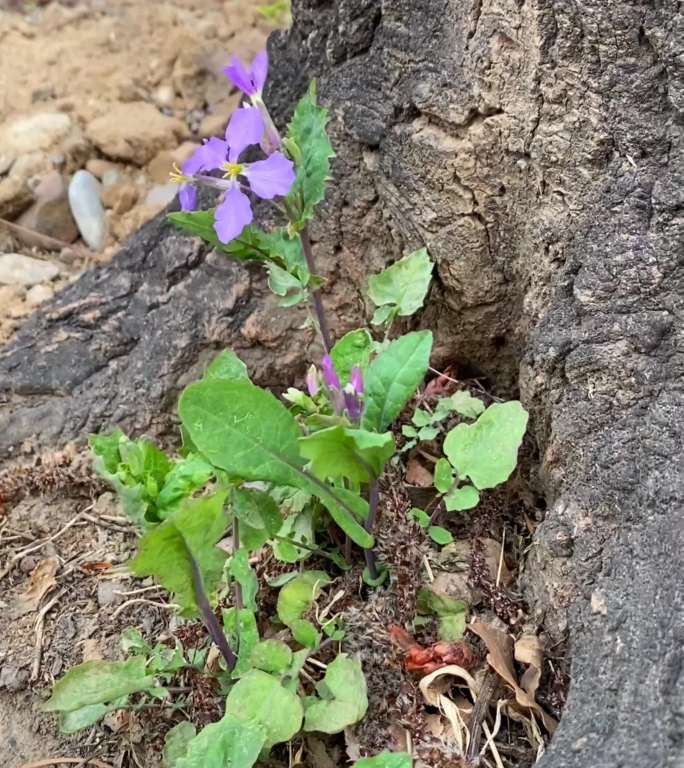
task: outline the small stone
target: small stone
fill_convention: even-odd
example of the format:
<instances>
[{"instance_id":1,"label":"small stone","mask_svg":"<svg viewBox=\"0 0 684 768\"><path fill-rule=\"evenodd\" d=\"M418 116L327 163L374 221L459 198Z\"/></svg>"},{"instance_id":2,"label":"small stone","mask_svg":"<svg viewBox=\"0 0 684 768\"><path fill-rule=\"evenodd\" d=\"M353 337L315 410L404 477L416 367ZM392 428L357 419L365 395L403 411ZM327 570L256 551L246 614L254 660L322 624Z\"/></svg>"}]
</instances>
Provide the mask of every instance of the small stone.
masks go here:
<instances>
[{"instance_id":1,"label":"small stone","mask_svg":"<svg viewBox=\"0 0 684 768\"><path fill-rule=\"evenodd\" d=\"M199 126L198 133L201 138L209 138L215 136L222 136L225 132L229 117L230 116L222 113L210 114L203 118Z\"/></svg>"},{"instance_id":2,"label":"small stone","mask_svg":"<svg viewBox=\"0 0 684 768\"><path fill-rule=\"evenodd\" d=\"M168 150L161 150L147 166L147 170L150 177L156 184L164 185L169 182L169 175L173 169L173 165L176 161L174 153Z\"/></svg>"},{"instance_id":3,"label":"small stone","mask_svg":"<svg viewBox=\"0 0 684 768\"><path fill-rule=\"evenodd\" d=\"M70 132L72 125L70 117L63 113L44 112L26 116L22 116L6 124L0 128L0 145L5 153L19 155L38 150L47 149L51 147L66 136Z\"/></svg>"},{"instance_id":4,"label":"small stone","mask_svg":"<svg viewBox=\"0 0 684 768\"><path fill-rule=\"evenodd\" d=\"M106 188L114 186L120 183L124 179L123 175L119 169L115 168L106 171L101 177L103 188Z\"/></svg>"},{"instance_id":5,"label":"small stone","mask_svg":"<svg viewBox=\"0 0 684 768\"><path fill-rule=\"evenodd\" d=\"M89 247L95 251L100 251L104 247L107 234L107 225L105 212L100 199L100 185L96 178L89 172L85 170L79 170L73 177L69 185L68 196L72 213L83 239Z\"/></svg>"},{"instance_id":6,"label":"small stone","mask_svg":"<svg viewBox=\"0 0 684 768\"><path fill-rule=\"evenodd\" d=\"M173 201L177 194L178 190L178 185L174 183L169 183L169 184L153 187L146 196L145 205L152 207L162 208L165 207Z\"/></svg>"},{"instance_id":7,"label":"small stone","mask_svg":"<svg viewBox=\"0 0 684 768\"><path fill-rule=\"evenodd\" d=\"M10 169L15 160L15 155L8 153L2 153L0 156L0 175L7 173Z\"/></svg>"},{"instance_id":8,"label":"small stone","mask_svg":"<svg viewBox=\"0 0 684 768\"><path fill-rule=\"evenodd\" d=\"M104 187L102 194L102 201L105 207L112 210L119 215L126 213L134 206L138 198L138 191L133 184L125 181L114 185Z\"/></svg>"},{"instance_id":9,"label":"small stone","mask_svg":"<svg viewBox=\"0 0 684 768\"><path fill-rule=\"evenodd\" d=\"M181 165L190 158L190 157L200 145L194 142L186 141L181 144L177 149L172 152L173 160L179 165Z\"/></svg>"},{"instance_id":10,"label":"small stone","mask_svg":"<svg viewBox=\"0 0 684 768\"><path fill-rule=\"evenodd\" d=\"M54 296L54 291L51 286L44 284L39 284L30 288L27 292L26 297L26 301L31 307L35 307L50 299Z\"/></svg>"},{"instance_id":11,"label":"small stone","mask_svg":"<svg viewBox=\"0 0 684 768\"><path fill-rule=\"evenodd\" d=\"M87 170L99 179L103 179L104 175L109 171L119 171L119 166L116 164L109 161L98 158L92 158L86 162L86 170Z\"/></svg>"},{"instance_id":12,"label":"small stone","mask_svg":"<svg viewBox=\"0 0 684 768\"><path fill-rule=\"evenodd\" d=\"M70 243L78 238L78 230L70 209L65 186L61 176L58 172L52 172L45 177L34 190L36 201L18 220L19 225L53 238Z\"/></svg>"},{"instance_id":13,"label":"small stone","mask_svg":"<svg viewBox=\"0 0 684 768\"><path fill-rule=\"evenodd\" d=\"M20 570L24 573L31 573L39 562L38 558L30 555L26 555L20 560L19 565Z\"/></svg>"},{"instance_id":14,"label":"small stone","mask_svg":"<svg viewBox=\"0 0 684 768\"><path fill-rule=\"evenodd\" d=\"M149 162L160 149L175 147L179 141L187 137L187 129L180 120L163 115L152 105L146 102L132 101L134 102L113 104L107 113L91 121L86 128L86 135L99 150L108 157L130 161L142 166Z\"/></svg>"},{"instance_id":15,"label":"small stone","mask_svg":"<svg viewBox=\"0 0 684 768\"><path fill-rule=\"evenodd\" d=\"M59 273L59 269L54 263L15 253L0 254L0 283L8 285L16 285L31 286L41 283L48 282L56 277Z\"/></svg>"},{"instance_id":16,"label":"small stone","mask_svg":"<svg viewBox=\"0 0 684 768\"><path fill-rule=\"evenodd\" d=\"M100 607L104 607L113 605L117 602L121 602L121 595L115 594L121 590L121 583L114 581L99 581L97 588L97 600Z\"/></svg>"},{"instance_id":17,"label":"small stone","mask_svg":"<svg viewBox=\"0 0 684 768\"><path fill-rule=\"evenodd\" d=\"M11 692L15 692L21 690L26 687L29 679L29 675L28 670L20 668L11 664L5 664L0 672L0 689L5 688Z\"/></svg>"},{"instance_id":18,"label":"small stone","mask_svg":"<svg viewBox=\"0 0 684 768\"><path fill-rule=\"evenodd\" d=\"M174 105L175 97L175 92L173 88L170 84L161 84L152 92L152 99L157 106L164 108L164 107L168 108Z\"/></svg>"}]
</instances>

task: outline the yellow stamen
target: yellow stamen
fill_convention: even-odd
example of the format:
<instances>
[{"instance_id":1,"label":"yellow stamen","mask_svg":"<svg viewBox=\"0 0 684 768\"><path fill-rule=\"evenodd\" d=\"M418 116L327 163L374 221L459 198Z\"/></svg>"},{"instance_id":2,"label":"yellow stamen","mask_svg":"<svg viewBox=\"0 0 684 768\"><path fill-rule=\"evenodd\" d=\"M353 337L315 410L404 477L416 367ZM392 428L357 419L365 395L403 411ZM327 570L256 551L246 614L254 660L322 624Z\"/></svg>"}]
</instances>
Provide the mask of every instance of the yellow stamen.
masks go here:
<instances>
[{"instance_id":1,"label":"yellow stamen","mask_svg":"<svg viewBox=\"0 0 684 768\"><path fill-rule=\"evenodd\" d=\"M243 172L244 168L244 164L226 162L221 169L225 171L224 178L234 180Z\"/></svg>"},{"instance_id":2,"label":"yellow stamen","mask_svg":"<svg viewBox=\"0 0 684 768\"><path fill-rule=\"evenodd\" d=\"M183 174L178 165L175 162L173 165L173 171L169 174L171 182L179 184L183 184L192 182L192 178L187 176Z\"/></svg>"}]
</instances>

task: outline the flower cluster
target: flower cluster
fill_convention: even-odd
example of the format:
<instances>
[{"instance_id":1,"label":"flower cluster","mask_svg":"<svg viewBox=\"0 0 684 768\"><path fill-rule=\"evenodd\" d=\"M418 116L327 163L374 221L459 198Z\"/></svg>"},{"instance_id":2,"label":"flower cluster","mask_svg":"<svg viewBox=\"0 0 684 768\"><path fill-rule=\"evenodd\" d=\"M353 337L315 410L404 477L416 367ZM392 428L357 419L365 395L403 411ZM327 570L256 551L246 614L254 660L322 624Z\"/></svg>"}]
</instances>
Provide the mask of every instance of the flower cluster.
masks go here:
<instances>
[{"instance_id":1,"label":"flower cluster","mask_svg":"<svg viewBox=\"0 0 684 768\"><path fill-rule=\"evenodd\" d=\"M335 370L333 362L329 355L325 355L322 359L321 366L323 383L326 389L331 403L337 415L341 415L345 413L351 422L358 423L362 412L363 381L361 371L358 367L354 367L351 372L349 382L343 387ZM309 394L313 397L319 392L319 373L315 366L311 366L306 377L306 383Z\"/></svg>"},{"instance_id":2,"label":"flower cluster","mask_svg":"<svg viewBox=\"0 0 684 768\"><path fill-rule=\"evenodd\" d=\"M172 175L172 179L181 185L179 195L182 211L194 211L197 204L197 186L202 184L218 189L223 193L215 212L214 229L220 241L225 244L236 238L253 219L252 205L247 193L251 192L258 198L269 200L287 195L295 180L294 164L279 151L281 144L279 136L261 99L261 94L268 70L267 55L265 51L255 57L250 72L246 71L238 59L234 58L232 64L224 72L241 91L252 100L252 106L239 107L231 117L227 126L224 139L213 137L208 140ZM260 145L268 157L249 163L239 161L247 147ZM217 171L223 174L219 177L211 174Z\"/></svg>"}]
</instances>

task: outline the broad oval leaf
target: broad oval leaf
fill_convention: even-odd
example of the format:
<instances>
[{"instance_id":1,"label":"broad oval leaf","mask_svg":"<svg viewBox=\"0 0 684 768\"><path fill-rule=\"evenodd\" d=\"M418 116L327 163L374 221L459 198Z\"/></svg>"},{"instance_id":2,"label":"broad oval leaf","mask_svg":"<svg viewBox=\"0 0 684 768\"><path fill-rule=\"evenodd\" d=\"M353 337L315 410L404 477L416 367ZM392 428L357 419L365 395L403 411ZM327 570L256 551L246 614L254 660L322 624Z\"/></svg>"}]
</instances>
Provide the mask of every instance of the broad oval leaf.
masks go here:
<instances>
[{"instance_id":1,"label":"broad oval leaf","mask_svg":"<svg viewBox=\"0 0 684 768\"><path fill-rule=\"evenodd\" d=\"M348 382L353 368L357 367L363 371L367 368L373 345L372 338L366 329L357 329L349 332L336 342L331 350L330 354L335 370L343 384Z\"/></svg>"},{"instance_id":2,"label":"broad oval leaf","mask_svg":"<svg viewBox=\"0 0 684 768\"><path fill-rule=\"evenodd\" d=\"M322 588L330 583L330 577L323 571L305 571L289 582L280 590L277 603L277 613L280 620L291 629L296 640L307 647L316 647L320 638L314 626L309 621L302 619L303 614L307 612L319 595Z\"/></svg>"},{"instance_id":3,"label":"broad oval leaf","mask_svg":"<svg viewBox=\"0 0 684 768\"><path fill-rule=\"evenodd\" d=\"M106 703L127 695L153 687L155 683L154 677L146 675L146 659L142 656L136 656L126 661L114 662L95 660L85 662L72 668L54 685L51 697L42 707L43 711L70 712L94 705Z\"/></svg>"},{"instance_id":4,"label":"broad oval leaf","mask_svg":"<svg viewBox=\"0 0 684 768\"><path fill-rule=\"evenodd\" d=\"M298 696L284 688L277 679L260 670L251 670L231 690L226 701L226 716L231 715L245 725L262 730L265 736L264 748L270 749L274 744L287 741L293 737L300 729L303 717L302 705Z\"/></svg>"},{"instance_id":5,"label":"broad oval leaf","mask_svg":"<svg viewBox=\"0 0 684 768\"><path fill-rule=\"evenodd\" d=\"M251 655L251 663L253 667L269 673L281 673L288 669L292 661L293 654L290 648L283 642L277 639L271 638L262 641L256 644L252 650Z\"/></svg>"},{"instance_id":6,"label":"broad oval leaf","mask_svg":"<svg viewBox=\"0 0 684 768\"><path fill-rule=\"evenodd\" d=\"M226 349L217 354L207 368L205 374L205 378L211 379L236 380L249 379L246 365L232 350Z\"/></svg>"},{"instance_id":7,"label":"broad oval leaf","mask_svg":"<svg viewBox=\"0 0 684 768\"><path fill-rule=\"evenodd\" d=\"M444 501L447 511L465 511L476 507L480 499L480 495L477 489L470 485L466 485L448 492L444 497Z\"/></svg>"},{"instance_id":8,"label":"broad oval leaf","mask_svg":"<svg viewBox=\"0 0 684 768\"><path fill-rule=\"evenodd\" d=\"M258 726L254 726L235 717L227 712L221 720L207 726L185 745L185 753L178 756L167 768L251 768L256 762L265 743L265 730Z\"/></svg>"},{"instance_id":9,"label":"broad oval leaf","mask_svg":"<svg viewBox=\"0 0 684 768\"><path fill-rule=\"evenodd\" d=\"M474 424L460 424L450 431L444 442L444 453L461 477L468 477L479 490L492 488L506 481L516 467L518 450L522 442L528 422L528 415L518 400L504 403L496 403L491 405L482 413Z\"/></svg>"},{"instance_id":10,"label":"broad oval leaf","mask_svg":"<svg viewBox=\"0 0 684 768\"><path fill-rule=\"evenodd\" d=\"M308 697L305 701L305 712L304 731L318 731L330 734L338 733L348 726L360 721L366 713L368 705L366 682L360 662L340 653L328 666L324 678L316 685L318 697Z\"/></svg>"},{"instance_id":11,"label":"broad oval leaf","mask_svg":"<svg viewBox=\"0 0 684 768\"><path fill-rule=\"evenodd\" d=\"M365 407L362 419L362 428L381 433L397 418L406 404L415 393L427 372L432 345L432 333L428 331L420 331L407 334L394 341L372 362L367 371L365 383Z\"/></svg>"},{"instance_id":12,"label":"broad oval leaf","mask_svg":"<svg viewBox=\"0 0 684 768\"><path fill-rule=\"evenodd\" d=\"M433 265L425 248L422 248L400 259L382 272L370 277L368 281L368 295L376 306L390 305L394 307L397 314L401 316L409 316L421 308L431 282Z\"/></svg>"}]
</instances>

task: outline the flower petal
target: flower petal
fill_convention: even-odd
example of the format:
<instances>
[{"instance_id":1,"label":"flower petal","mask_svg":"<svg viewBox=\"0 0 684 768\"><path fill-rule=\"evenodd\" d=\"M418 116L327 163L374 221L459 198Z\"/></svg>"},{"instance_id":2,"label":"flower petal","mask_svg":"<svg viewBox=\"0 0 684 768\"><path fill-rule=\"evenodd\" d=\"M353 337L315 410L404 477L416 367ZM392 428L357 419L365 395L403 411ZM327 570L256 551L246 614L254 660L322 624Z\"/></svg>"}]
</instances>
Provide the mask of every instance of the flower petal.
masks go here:
<instances>
[{"instance_id":1,"label":"flower petal","mask_svg":"<svg viewBox=\"0 0 684 768\"><path fill-rule=\"evenodd\" d=\"M182 184L179 189L178 195L182 211L187 212L193 211L196 209L197 195L197 190L190 184Z\"/></svg>"},{"instance_id":2,"label":"flower petal","mask_svg":"<svg viewBox=\"0 0 684 768\"><path fill-rule=\"evenodd\" d=\"M266 159L252 163L245 167L243 174L249 181L252 191L258 196L264 199L271 199L277 196L284 196L290 191L295 179L295 173L293 163L277 151Z\"/></svg>"},{"instance_id":3,"label":"flower petal","mask_svg":"<svg viewBox=\"0 0 684 768\"><path fill-rule=\"evenodd\" d=\"M259 143L264 131L264 122L257 108L245 107L236 110L231 117L227 127L225 136L229 146L229 161L234 164L246 147Z\"/></svg>"},{"instance_id":4,"label":"flower petal","mask_svg":"<svg viewBox=\"0 0 684 768\"><path fill-rule=\"evenodd\" d=\"M182 172L186 175L190 176L202 171L208 171L220 168L226 161L228 153L228 143L213 136L209 141L197 148L193 154L182 166Z\"/></svg>"},{"instance_id":5,"label":"flower petal","mask_svg":"<svg viewBox=\"0 0 684 768\"><path fill-rule=\"evenodd\" d=\"M222 203L216 208L215 215L214 229L220 241L225 244L236 238L253 219L251 205L249 199L236 184L226 194Z\"/></svg>"},{"instance_id":6,"label":"flower petal","mask_svg":"<svg viewBox=\"0 0 684 768\"><path fill-rule=\"evenodd\" d=\"M252 78L245 68L240 60L237 56L233 56L230 66L224 69L223 73L232 81L233 85L246 95L250 96L255 94L256 92Z\"/></svg>"},{"instance_id":7,"label":"flower petal","mask_svg":"<svg viewBox=\"0 0 684 768\"><path fill-rule=\"evenodd\" d=\"M329 389L334 392L339 392L341 388L340 381L335 370L334 365L330 356L326 354L322 359L323 380Z\"/></svg>"},{"instance_id":8,"label":"flower petal","mask_svg":"<svg viewBox=\"0 0 684 768\"><path fill-rule=\"evenodd\" d=\"M364 391L362 373L359 367L354 366L351 371L349 383L354 394L361 395Z\"/></svg>"},{"instance_id":9,"label":"flower petal","mask_svg":"<svg viewBox=\"0 0 684 768\"><path fill-rule=\"evenodd\" d=\"M257 93L261 94L267 77L268 69L268 55L266 49L256 54L251 66L251 77L252 83Z\"/></svg>"}]
</instances>

